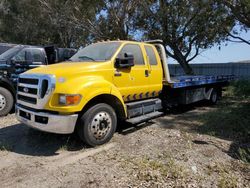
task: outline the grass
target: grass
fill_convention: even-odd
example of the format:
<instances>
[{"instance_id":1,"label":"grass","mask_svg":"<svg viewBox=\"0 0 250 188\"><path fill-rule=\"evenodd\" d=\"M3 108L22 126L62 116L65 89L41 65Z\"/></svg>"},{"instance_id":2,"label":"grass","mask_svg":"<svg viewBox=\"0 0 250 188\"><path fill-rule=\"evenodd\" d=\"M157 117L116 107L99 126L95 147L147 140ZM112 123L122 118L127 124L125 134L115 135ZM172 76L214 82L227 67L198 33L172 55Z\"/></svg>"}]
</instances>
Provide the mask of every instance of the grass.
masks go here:
<instances>
[{"instance_id":1,"label":"grass","mask_svg":"<svg viewBox=\"0 0 250 188\"><path fill-rule=\"evenodd\" d=\"M233 96L247 98L250 96L250 81L248 80L240 80L236 81L232 82L232 83L228 89L229 92L231 89L231 95Z\"/></svg>"},{"instance_id":2,"label":"grass","mask_svg":"<svg viewBox=\"0 0 250 188\"><path fill-rule=\"evenodd\" d=\"M217 184L219 188L235 188L239 187L237 181L238 183L238 180L234 175L223 172L224 173L220 173L219 177L218 184Z\"/></svg>"},{"instance_id":3,"label":"grass","mask_svg":"<svg viewBox=\"0 0 250 188\"><path fill-rule=\"evenodd\" d=\"M237 81L227 88L227 90L225 93L225 98L217 105L217 109L208 113L204 115L199 116L199 120L203 123L198 129L201 133L206 134L233 141L229 152L232 156L245 162L250 162L250 81L242 81Z\"/></svg>"},{"instance_id":4,"label":"grass","mask_svg":"<svg viewBox=\"0 0 250 188\"><path fill-rule=\"evenodd\" d=\"M123 157L123 163L124 169L133 169L132 174L130 174L137 178L135 179L140 181L140 185L144 184L145 182L150 184L150 186L155 187L156 187L162 183L168 181L172 181L176 183L174 184L181 184L186 180L188 175L186 170L185 170L183 166L179 165L172 157L165 152L162 152L157 158L153 158L148 156L138 157Z\"/></svg>"},{"instance_id":5,"label":"grass","mask_svg":"<svg viewBox=\"0 0 250 188\"><path fill-rule=\"evenodd\" d=\"M216 163L212 165L210 165L207 167L207 171L208 175L212 175L212 173L214 173L218 174L217 184L218 188L235 188L239 187L238 178L235 174L232 173L233 169L229 166L231 165L227 165L220 163Z\"/></svg>"}]
</instances>

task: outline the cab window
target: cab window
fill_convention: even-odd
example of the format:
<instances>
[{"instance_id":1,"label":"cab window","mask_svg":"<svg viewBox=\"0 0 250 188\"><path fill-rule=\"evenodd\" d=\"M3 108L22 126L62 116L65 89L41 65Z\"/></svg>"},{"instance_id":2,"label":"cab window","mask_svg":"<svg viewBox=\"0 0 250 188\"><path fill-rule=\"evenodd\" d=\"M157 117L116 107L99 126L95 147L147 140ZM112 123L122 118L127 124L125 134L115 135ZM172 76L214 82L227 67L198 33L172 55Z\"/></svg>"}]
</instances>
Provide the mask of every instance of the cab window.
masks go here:
<instances>
[{"instance_id":1,"label":"cab window","mask_svg":"<svg viewBox=\"0 0 250 188\"><path fill-rule=\"evenodd\" d=\"M13 60L17 61L18 62L25 62L29 61L34 62L44 63L45 59L44 60L44 56L41 50L39 49L25 48L27 49L24 49L17 53L13 58Z\"/></svg>"},{"instance_id":2,"label":"cab window","mask_svg":"<svg viewBox=\"0 0 250 188\"><path fill-rule=\"evenodd\" d=\"M125 52L126 53L132 54L134 57L134 61L135 65L143 65L145 64L144 61L142 52L140 46L135 44L128 44L124 46L120 52L118 56L119 57L121 58L124 57Z\"/></svg>"},{"instance_id":3,"label":"cab window","mask_svg":"<svg viewBox=\"0 0 250 188\"><path fill-rule=\"evenodd\" d=\"M149 59L149 60L150 65L157 65L157 60L155 54L155 53L152 47L149 46L145 46L146 52Z\"/></svg>"}]
</instances>

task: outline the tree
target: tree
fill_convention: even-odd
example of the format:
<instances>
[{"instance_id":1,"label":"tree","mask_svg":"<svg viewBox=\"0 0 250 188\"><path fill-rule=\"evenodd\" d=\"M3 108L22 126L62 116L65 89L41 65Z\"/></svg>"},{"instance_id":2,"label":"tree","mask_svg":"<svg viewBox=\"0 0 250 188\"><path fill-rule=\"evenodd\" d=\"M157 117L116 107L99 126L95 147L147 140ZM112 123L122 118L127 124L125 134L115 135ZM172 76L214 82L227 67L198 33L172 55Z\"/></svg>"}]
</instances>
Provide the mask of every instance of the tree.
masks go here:
<instances>
[{"instance_id":1,"label":"tree","mask_svg":"<svg viewBox=\"0 0 250 188\"><path fill-rule=\"evenodd\" d=\"M37 1L27 0L22 0L18 1L12 0L6 0L1 2L0 15L1 15L0 20L1 24L0 31L2 40L8 42L28 44L36 44L43 39L46 30L44 24L41 20L43 20L39 7L39 3Z\"/></svg>"},{"instance_id":2,"label":"tree","mask_svg":"<svg viewBox=\"0 0 250 188\"><path fill-rule=\"evenodd\" d=\"M42 7L43 12L47 17L50 24L50 31L52 31L53 42L54 41L61 46L66 47L79 46L92 40L89 37L91 33L91 25L96 19L96 15L99 9L99 5L100 1L82 0L39 0Z\"/></svg>"},{"instance_id":3,"label":"tree","mask_svg":"<svg viewBox=\"0 0 250 188\"><path fill-rule=\"evenodd\" d=\"M239 22L241 26L241 31L243 30L248 31L250 27L250 1L248 0L219 0L219 4L220 3L226 7L228 11L228 16L231 16L236 21L234 22ZM250 45L250 40L245 39L239 36L239 32L235 29L231 30L233 31L229 30L228 33L229 37L233 38L233 40L229 39L230 41L237 42L243 42L249 45ZM237 23L235 24L238 25Z\"/></svg>"},{"instance_id":4,"label":"tree","mask_svg":"<svg viewBox=\"0 0 250 188\"><path fill-rule=\"evenodd\" d=\"M237 20L242 24L250 28L250 1L248 0L223 0L223 3L230 9L231 13L235 18Z\"/></svg>"},{"instance_id":5,"label":"tree","mask_svg":"<svg viewBox=\"0 0 250 188\"><path fill-rule=\"evenodd\" d=\"M232 27L233 23L226 15L226 11L223 6L220 5L208 0L204 1L196 0L147 0L142 2L141 3L141 12L138 18L138 24L142 28L141 31L145 34L147 39L154 39L161 38L168 47L167 49L167 55L177 60L184 70L186 74L194 74L189 64L202 50L211 47L216 43L220 43L227 35L222 26Z\"/></svg>"},{"instance_id":6,"label":"tree","mask_svg":"<svg viewBox=\"0 0 250 188\"><path fill-rule=\"evenodd\" d=\"M98 13L95 25L96 34L94 36L97 40L104 39L122 39L124 40L129 39L133 39L134 37L133 35L136 30L135 29L135 22L136 16L135 16L138 8L138 4L139 4L138 0L103 0L102 3L102 8L100 12Z\"/></svg>"},{"instance_id":7,"label":"tree","mask_svg":"<svg viewBox=\"0 0 250 188\"><path fill-rule=\"evenodd\" d=\"M101 28L105 28L104 31L104 35L109 39L133 39L134 37L133 35L135 31L135 16L138 6L139 2L136 0L104 0L105 5L103 9L104 13L98 20L99 25L100 24Z\"/></svg>"},{"instance_id":8,"label":"tree","mask_svg":"<svg viewBox=\"0 0 250 188\"><path fill-rule=\"evenodd\" d=\"M36 0L38 1L30 0L3 0L0 4L0 40L8 42L26 44L40 44L44 45L49 44L55 44L61 47L77 47L90 41L89 35L90 35L88 20L96 20L96 14L98 11L97 7L101 1L81 0ZM81 18L81 26L76 22L75 17Z\"/></svg>"}]
</instances>

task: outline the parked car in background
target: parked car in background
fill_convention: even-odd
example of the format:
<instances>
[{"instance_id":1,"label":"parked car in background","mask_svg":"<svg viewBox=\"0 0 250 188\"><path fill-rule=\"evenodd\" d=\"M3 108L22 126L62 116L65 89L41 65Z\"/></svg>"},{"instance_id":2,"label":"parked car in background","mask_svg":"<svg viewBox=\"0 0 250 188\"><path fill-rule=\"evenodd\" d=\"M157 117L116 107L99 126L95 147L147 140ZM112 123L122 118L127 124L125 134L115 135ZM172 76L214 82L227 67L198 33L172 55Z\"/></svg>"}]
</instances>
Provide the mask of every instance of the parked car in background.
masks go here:
<instances>
[{"instance_id":1,"label":"parked car in background","mask_svg":"<svg viewBox=\"0 0 250 188\"><path fill-rule=\"evenodd\" d=\"M1 52L4 52L0 56L0 116L6 115L13 109L15 101L16 89L18 75L30 69L35 68L41 66L45 66L49 64L52 64L64 61L68 59L76 53L77 49L65 48L57 48L54 46L46 46L44 47L38 46L18 45L4 44L0 45Z\"/></svg>"},{"instance_id":2,"label":"parked car in background","mask_svg":"<svg viewBox=\"0 0 250 188\"><path fill-rule=\"evenodd\" d=\"M0 55L11 48L14 48L12 47L16 46L16 44L2 43L0 43Z\"/></svg>"}]
</instances>

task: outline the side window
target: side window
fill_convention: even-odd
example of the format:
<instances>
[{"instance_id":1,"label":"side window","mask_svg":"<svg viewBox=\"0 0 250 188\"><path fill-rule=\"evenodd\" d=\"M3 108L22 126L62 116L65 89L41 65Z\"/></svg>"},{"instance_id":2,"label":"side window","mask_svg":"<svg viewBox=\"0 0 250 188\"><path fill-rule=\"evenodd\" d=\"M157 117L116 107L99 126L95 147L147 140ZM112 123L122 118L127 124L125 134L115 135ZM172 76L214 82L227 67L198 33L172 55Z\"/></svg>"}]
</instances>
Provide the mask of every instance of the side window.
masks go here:
<instances>
[{"instance_id":1,"label":"side window","mask_svg":"<svg viewBox=\"0 0 250 188\"><path fill-rule=\"evenodd\" d=\"M24 49L22 50L16 54L13 58L13 60L17 61L18 62L24 62L25 60L25 50Z\"/></svg>"},{"instance_id":2,"label":"side window","mask_svg":"<svg viewBox=\"0 0 250 188\"><path fill-rule=\"evenodd\" d=\"M144 61L141 49L139 45L133 44L128 44L124 46L120 52L118 56L120 57L124 57L124 54L127 53L133 54L135 62L135 65L143 65L145 64Z\"/></svg>"},{"instance_id":3,"label":"side window","mask_svg":"<svg viewBox=\"0 0 250 188\"><path fill-rule=\"evenodd\" d=\"M13 59L18 62L23 62L27 61L43 63L45 62L44 56L41 50L40 49L32 48L28 48L24 49L19 52L15 55Z\"/></svg>"},{"instance_id":4,"label":"side window","mask_svg":"<svg viewBox=\"0 0 250 188\"><path fill-rule=\"evenodd\" d=\"M157 65L157 60L155 54L155 53L152 47L148 46L145 46L146 51L148 58L149 56L149 61L150 65Z\"/></svg>"},{"instance_id":5,"label":"side window","mask_svg":"<svg viewBox=\"0 0 250 188\"><path fill-rule=\"evenodd\" d=\"M31 49L30 52L31 50L31 55L34 62L44 62L43 55L40 49Z\"/></svg>"}]
</instances>

